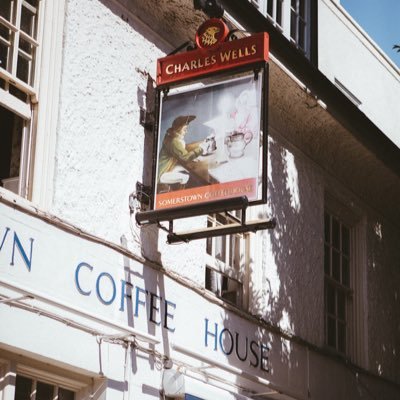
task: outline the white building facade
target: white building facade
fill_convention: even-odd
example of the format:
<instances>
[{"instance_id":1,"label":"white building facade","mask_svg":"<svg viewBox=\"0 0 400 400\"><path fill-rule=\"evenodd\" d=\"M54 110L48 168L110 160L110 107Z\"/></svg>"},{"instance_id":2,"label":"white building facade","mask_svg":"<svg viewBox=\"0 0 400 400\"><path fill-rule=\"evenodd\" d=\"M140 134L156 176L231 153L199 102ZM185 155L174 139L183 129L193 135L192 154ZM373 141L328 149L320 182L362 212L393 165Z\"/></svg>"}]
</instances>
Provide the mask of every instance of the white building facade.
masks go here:
<instances>
[{"instance_id":1,"label":"white building facade","mask_svg":"<svg viewBox=\"0 0 400 400\"><path fill-rule=\"evenodd\" d=\"M167 234L156 225L137 226L134 215L147 205L144 197L138 197L137 182L151 187L154 135L156 61L189 40L207 16L188 0L161 1L103 0L7 0L0 5L0 141L0 400L161 399L398 399L400 395L400 250L400 181L399 118L400 72L335 0L221 1L228 26L243 32L269 32L270 40L268 127L267 203L247 209L248 219L276 218L275 229L170 245L166 243ZM214 215L179 221L184 229L224 223L225 215Z\"/></svg>"}]
</instances>

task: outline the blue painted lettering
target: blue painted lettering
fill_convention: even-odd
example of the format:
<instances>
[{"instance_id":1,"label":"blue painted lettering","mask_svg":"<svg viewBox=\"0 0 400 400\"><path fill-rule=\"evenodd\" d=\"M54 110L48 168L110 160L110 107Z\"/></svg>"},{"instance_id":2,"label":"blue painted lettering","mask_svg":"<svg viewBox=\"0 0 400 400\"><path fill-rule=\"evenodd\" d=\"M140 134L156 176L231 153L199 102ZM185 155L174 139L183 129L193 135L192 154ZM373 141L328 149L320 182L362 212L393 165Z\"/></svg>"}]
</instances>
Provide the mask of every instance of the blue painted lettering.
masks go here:
<instances>
[{"instance_id":1,"label":"blue painted lettering","mask_svg":"<svg viewBox=\"0 0 400 400\"><path fill-rule=\"evenodd\" d=\"M159 307L157 307L155 303L158 301L156 300L160 301L161 299L160 297L153 293L150 293L150 307L149 320L157 325L161 325L161 321L156 322L156 315L155 317L154 312L156 313L160 311Z\"/></svg>"},{"instance_id":2,"label":"blue painted lettering","mask_svg":"<svg viewBox=\"0 0 400 400\"><path fill-rule=\"evenodd\" d=\"M241 361L245 361L247 359L248 355L248 339L246 336L245 341L245 347L244 345L245 352L244 356L241 356L239 350L239 334L240 333L236 332L235 343L235 349L237 358Z\"/></svg>"},{"instance_id":3,"label":"blue painted lettering","mask_svg":"<svg viewBox=\"0 0 400 400\"><path fill-rule=\"evenodd\" d=\"M116 286L113 277L108 273L104 272L100 274L99 275L96 281L96 292L97 296L102 303L106 305L108 305L112 304L115 299L116 295ZM101 289L101 283L100 283L103 277L111 283L112 289L111 296L109 300L104 299ZM102 287L104 288L104 284Z\"/></svg>"},{"instance_id":4,"label":"blue painted lettering","mask_svg":"<svg viewBox=\"0 0 400 400\"><path fill-rule=\"evenodd\" d=\"M208 326L209 320L207 319L205 319L205 325L206 323L205 332L205 346L208 347L208 336L214 337L214 349L216 352L217 348L217 341L218 331L218 327L217 323L214 324L215 330L214 328L214 333L213 333L208 330Z\"/></svg>"},{"instance_id":5,"label":"blue painted lettering","mask_svg":"<svg viewBox=\"0 0 400 400\"><path fill-rule=\"evenodd\" d=\"M259 364L258 350L259 346L255 341L251 341L250 348L250 350L253 356L254 356L254 360L252 361L250 361L250 365L256 368ZM257 348L255 349L254 350L254 345Z\"/></svg>"},{"instance_id":6,"label":"blue painted lettering","mask_svg":"<svg viewBox=\"0 0 400 400\"><path fill-rule=\"evenodd\" d=\"M139 305L145 306L146 304L147 303L143 300L140 300L139 295L140 297L140 293L144 294L146 298L146 296L148 293L147 291L139 287L136 287L136 300L135 317L138 317L139 313Z\"/></svg>"},{"instance_id":7,"label":"blue painted lettering","mask_svg":"<svg viewBox=\"0 0 400 400\"><path fill-rule=\"evenodd\" d=\"M173 332L175 331L175 328L172 328L168 326L168 319L172 319L171 320L174 318L174 314L169 313L168 311L168 307L170 306L175 310L177 305L167 300L165 300L165 304L164 321L164 328L165 328L170 331Z\"/></svg>"},{"instance_id":8,"label":"blue painted lettering","mask_svg":"<svg viewBox=\"0 0 400 400\"><path fill-rule=\"evenodd\" d=\"M0 251L1 251L7 236L9 231L10 231L10 228L8 227L6 227L5 232L3 236L3 237L0 247Z\"/></svg>"},{"instance_id":9,"label":"blue painted lettering","mask_svg":"<svg viewBox=\"0 0 400 400\"><path fill-rule=\"evenodd\" d=\"M24 262L29 272L30 270L31 272L32 259L33 245L34 239L32 238L28 239L30 240L30 254L29 259L25 251L23 248L20 240L15 231L14 233L14 237L12 251L12 257L10 265L14 265L15 261L14 260L15 250L16 246L18 250L23 259Z\"/></svg>"},{"instance_id":10,"label":"blue painted lettering","mask_svg":"<svg viewBox=\"0 0 400 400\"><path fill-rule=\"evenodd\" d=\"M209 341L209 337L213 339L214 344L213 348L215 352L219 350L226 355L231 355L235 348L235 355L238 360L242 362L245 362L252 367L261 369L262 371L269 372L268 361L268 357L269 347L265 344L261 342L257 342L253 340L250 342L247 336L242 338L239 332L232 333L229 328L225 327L220 331L218 325L216 322L212 330L210 321L206 318L205 321L205 347L208 347Z\"/></svg>"},{"instance_id":11,"label":"blue painted lettering","mask_svg":"<svg viewBox=\"0 0 400 400\"><path fill-rule=\"evenodd\" d=\"M234 342L233 337L229 329L225 328L223 329L222 329L219 337L219 341L220 347L223 353L227 355L229 355L233 352ZM227 351L226 348L230 348ZM226 334L224 338L224 336L225 332Z\"/></svg>"},{"instance_id":12,"label":"blue painted lettering","mask_svg":"<svg viewBox=\"0 0 400 400\"><path fill-rule=\"evenodd\" d=\"M82 267L85 267L88 268L91 272L93 269L94 268L90 265L84 262L81 262L77 267L75 271L75 283L78 290L82 295L88 296L91 294L91 290L85 291L82 288L80 284L79 277L80 272Z\"/></svg>"},{"instance_id":13,"label":"blue painted lettering","mask_svg":"<svg viewBox=\"0 0 400 400\"><path fill-rule=\"evenodd\" d=\"M159 294L151 292L124 280L120 280L120 284L116 283L116 279L109 273L105 272L95 273L95 268L86 262L80 262L75 269L75 284L79 293L85 296L91 296L93 291L101 303L108 306L116 302L119 311L128 313L128 321L132 322L132 317L140 318L146 316L148 321L164 328L172 332L176 331L173 325L174 313L176 309L176 304L163 298Z\"/></svg>"}]
</instances>

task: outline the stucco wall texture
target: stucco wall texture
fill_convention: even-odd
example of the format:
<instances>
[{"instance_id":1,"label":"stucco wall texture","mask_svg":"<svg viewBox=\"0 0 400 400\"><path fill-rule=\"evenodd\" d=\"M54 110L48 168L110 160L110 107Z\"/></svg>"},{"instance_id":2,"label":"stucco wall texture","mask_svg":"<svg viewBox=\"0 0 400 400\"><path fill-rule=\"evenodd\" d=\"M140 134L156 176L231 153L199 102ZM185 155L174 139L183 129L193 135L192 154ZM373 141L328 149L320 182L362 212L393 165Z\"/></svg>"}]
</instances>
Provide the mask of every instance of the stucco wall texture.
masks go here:
<instances>
[{"instance_id":1,"label":"stucco wall texture","mask_svg":"<svg viewBox=\"0 0 400 400\"><path fill-rule=\"evenodd\" d=\"M153 227L137 228L128 206L129 194L134 191L137 180L149 184L152 137L140 124L140 108L152 103L156 59L166 54L172 48L165 41L136 19L124 17L124 8L111 1L89 1L68 0L64 41L61 100L57 138L55 188L52 213L97 236L124 246L192 280L194 285L204 286L204 266L205 240L176 246L165 245L166 234ZM364 213L371 213L349 188L344 188L302 153L300 148L293 146L277 132L271 132L269 140L268 183L268 205L259 209L259 216L276 217L277 229L258 233L254 238L257 247L252 255L251 264L255 279L251 284L250 310L259 317L318 346L323 346L324 328L323 224L324 196L327 188L335 192L339 187L340 197L345 203L352 204L355 197ZM368 227L368 318L370 366L380 374L399 378L394 371L400 371L399 353L399 306L400 258L398 250L399 230L388 223L377 224L377 216L370 216ZM205 223L205 218L199 218L196 223Z\"/></svg>"},{"instance_id":2,"label":"stucco wall texture","mask_svg":"<svg viewBox=\"0 0 400 400\"><path fill-rule=\"evenodd\" d=\"M145 26L132 19L127 23L123 18L124 9L111 2L88 1L82 2L72 0L67 2L64 44L61 97L57 138L55 189L52 212L103 238L119 243L123 233L130 232L128 200L129 194L135 190L136 181L143 182L143 158L146 139L144 129L140 124L140 107L146 107L146 93L150 75L155 78L155 59L166 53L158 46L164 42L152 36Z\"/></svg>"}]
</instances>

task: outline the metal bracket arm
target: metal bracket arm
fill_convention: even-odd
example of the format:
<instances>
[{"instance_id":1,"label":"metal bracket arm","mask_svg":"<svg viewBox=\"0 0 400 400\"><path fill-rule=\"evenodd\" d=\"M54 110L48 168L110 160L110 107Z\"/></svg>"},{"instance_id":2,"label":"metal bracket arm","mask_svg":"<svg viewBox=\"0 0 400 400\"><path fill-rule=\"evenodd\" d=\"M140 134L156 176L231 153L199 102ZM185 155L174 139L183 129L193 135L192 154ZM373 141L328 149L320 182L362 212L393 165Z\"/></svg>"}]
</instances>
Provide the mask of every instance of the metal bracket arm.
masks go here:
<instances>
[{"instance_id":1,"label":"metal bracket arm","mask_svg":"<svg viewBox=\"0 0 400 400\"><path fill-rule=\"evenodd\" d=\"M213 227L205 229L201 229L184 232L170 232L167 237L167 243L171 244L176 243L183 242L187 242L194 240L218 236L246 233L249 232L255 232L259 230L273 229L276 225L276 219L268 220L264 219L262 220L250 221L243 224L235 223L222 226Z\"/></svg>"},{"instance_id":2,"label":"metal bracket arm","mask_svg":"<svg viewBox=\"0 0 400 400\"><path fill-rule=\"evenodd\" d=\"M248 200L246 196L220 200L204 203L166 209L146 211L136 213L135 217L138 225L153 224L158 224L160 228L164 230L168 233L167 240L168 244L183 242L211 237L241 233L251 232L255 232L259 230L271 229L275 227L276 223L275 219L269 220L264 219L254 221L246 222L246 210L248 206ZM220 226L205 228L183 232L174 232L173 223L175 219L185 218L208 214L228 212L233 210L242 210L242 215L241 219L231 218L234 222L224 226ZM168 229L163 227L159 222L168 221L169 225Z\"/></svg>"}]
</instances>

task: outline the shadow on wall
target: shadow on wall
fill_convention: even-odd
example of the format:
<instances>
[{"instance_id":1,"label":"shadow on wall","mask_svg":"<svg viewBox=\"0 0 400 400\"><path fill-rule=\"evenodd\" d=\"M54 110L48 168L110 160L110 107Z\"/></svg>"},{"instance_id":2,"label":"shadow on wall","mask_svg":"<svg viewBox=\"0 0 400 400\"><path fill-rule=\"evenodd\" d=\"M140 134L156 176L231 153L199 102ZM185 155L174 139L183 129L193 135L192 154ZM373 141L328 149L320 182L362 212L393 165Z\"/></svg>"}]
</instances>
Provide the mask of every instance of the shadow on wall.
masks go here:
<instances>
[{"instance_id":1,"label":"shadow on wall","mask_svg":"<svg viewBox=\"0 0 400 400\"><path fill-rule=\"evenodd\" d=\"M377 375L388 377L400 383L400 264L400 255L399 246L400 238L397 230L387 222L381 222L371 221L368 226L368 244L368 258L369 262L368 269L368 308L369 312L368 331L368 345L370 356L370 366Z\"/></svg>"},{"instance_id":2,"label":"shadow on wall","mask_svg":"<svg viewBox=\"0 0 400 400\"><path fill-rule=\"evenodd\" d=\"M156 329L161 329L163 353L168 357L170 348L168 330L158 327L155 322L151 321L150 307L143 305L149 301L151 297L160 308L159 316L165 314L164 303L159 299L166 299L163 274L156 273L151 267L144 265L143 272L138 272L129 257L124 256L123 259L126 296L132 299L136 296L137 287L133 283L136 277L144 283L144 287L140 287L141 295L140 312L146 313L147 331L148 335L156 335ZM154 46L164 52L169 51L152 32L150 28L146 26L133 14L142 5L129 4L130 10L112 0L100 0L103 5L113 13L121 26L129 31L136 37L145 39L139 40L143 45ZM139 123L139 109L148 110L151 118L155 105L156 92L154 80L148 72L139 68L139 56L138 61L130 64L137 67L131 72L139 77L140 84L136 85L136 99L131 100L135 105L131 112L137 120L131 122L135 125ZM144 130L135 136L137 141L143 139L143 158L142 162L143 168L142 177L138 176L139 171L134 171L131 175L135 180L139 180L146 186L152 186L153 142L154 138L152 120L146 120L140 128ZM137 241L144 256L154 264L161 264L161 256L157 247L159 231L155 225L143 226L140 230L132 226L131 230L133 240ZM125 363L130 370L130 374L135 375L138 370L138 358L142 357L143 353L131 346L126 356ZM128 325L135 329L135 316L137 312L133 301L126 301L125 311ZM162 360L152 355L148 355L149 368L153 370L162 368ZM158 395L159 388L143 385L142 390L144 395ZM130 250L132 237L124 235L121 238L121 246ZM150 54L147 59L140 59L144 65L150 65L152 68L156 61L151 58L155 54ZM124 392L129 391L128 381L115 386L115 389ZM149 345L149 351L155 350L154 345ZM121 39L115 38L115 42ZM132 58L132 52L128 54ZM134 152L131 157L135 157Z\"/></svg>"},{"instance_id":3,"label":"shadow on wall","mask_svg":"<svg viewBox=\"0 0 400 400\"><path fill-rule=\"evenodd\" d=\"M293 343L289 338L293 334L318 343L318 332L323 332L323 246L323 211L320 206L323 202L323 190L314 191L312 185L316 186L315 177L311 173L290 151L277 141L270 137L269 143L268 188L268 199L267 210L259 213L258 218L276 218L277 224L275 229L261 233L262 247L262 260L255 263L254 259L250 259L250 266L262 267L261 282L250 282L251 313L271 327L270 334L266 334L262 329L258 329L257 335L259 341L267 344L269 348L267 366L268 372L260 374L267 379L281 381L284 374L289 381L294 373L304 374L304 366L294 361L297 356L292 357ZM225 328L232 329L233 325L228 313L223 314ZM239 344L239 353L243 355L245 351L245 337ZM240 368L243 364L238 358L232 357L233 365ZM228 347L230 338L226 337L222 344ZM287 333L286 338L276 334L281 331ZM259 370L254 369L254 374L259 374ZM322 273L317 273L320 267ZM238 379L239 386L242 379Z\"/></svg>"}]
</instances>

